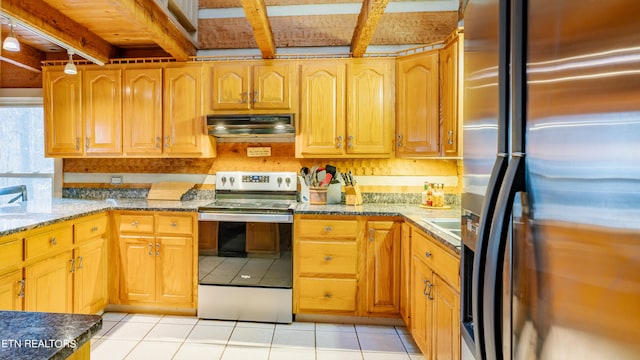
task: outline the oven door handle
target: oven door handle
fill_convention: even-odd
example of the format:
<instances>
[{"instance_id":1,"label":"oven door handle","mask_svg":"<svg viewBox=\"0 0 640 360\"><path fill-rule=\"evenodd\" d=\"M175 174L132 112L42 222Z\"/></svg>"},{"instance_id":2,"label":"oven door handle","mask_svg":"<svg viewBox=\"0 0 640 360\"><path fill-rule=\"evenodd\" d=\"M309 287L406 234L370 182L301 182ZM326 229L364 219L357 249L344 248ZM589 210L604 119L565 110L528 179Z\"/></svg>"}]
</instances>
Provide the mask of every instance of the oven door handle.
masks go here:
<instances>
[{"instance_id":1,"label":"oven door handle","mask_svg":"<svg viewBox=\"0 0 640 360\"><path fill-rule=\"evenodd\" d=\"M240 213L219 213L199 212L198 217L198 221L215 221L238 222L254 222L277 223L293 223L293 214L262 214Z\"/></svg>"}]
</instances>

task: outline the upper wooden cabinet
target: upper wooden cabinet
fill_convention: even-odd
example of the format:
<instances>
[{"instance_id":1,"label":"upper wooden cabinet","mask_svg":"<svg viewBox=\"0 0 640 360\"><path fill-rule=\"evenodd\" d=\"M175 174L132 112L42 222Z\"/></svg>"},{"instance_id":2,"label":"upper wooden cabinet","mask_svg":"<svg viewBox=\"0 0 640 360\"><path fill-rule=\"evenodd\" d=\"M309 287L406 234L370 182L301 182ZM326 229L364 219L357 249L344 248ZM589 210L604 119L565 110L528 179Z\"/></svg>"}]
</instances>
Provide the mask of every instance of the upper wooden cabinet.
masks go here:
<instances>
[{"instance_id":1,"label":"upper wooden cabinet","mask_svg":"<svg viewBox=\"0 0 640 360\"><path fill-rule=\"evenodd\" d=\"M121 69L107 67L80 70L77 75L67 75L60 69L45 68L44 73L45 133L46 155L62 157L69 156L116 156L122 154L122 120Z\"/></svg>"},{"instance_id":2,"label":"upper wooden cabinet","mask_svg":"<svg viewBox=\"0 0 640 360\"><path fill-rule=\"evenodd\" d=\"M462 134L460 127L462 123L460 116L462 116L462 98L463 78L460 74L463 64L463 51L460 51L460 46L463 41L463 34L456 33L449 39L444 48L440 50L440 67L441 101L440 106L441 110L442 132L442 156L449 157L457 157L462 155L460 134Z\"/></svg>"},{"instance_id":3,"label":"upper wooden cabinet","mask_svg":"<svg viewBox=\"0 0 640 360\"><path fill-rule=\"evenodd\" d=\"M202 107L202 68L201 64L175 63L153 67L134 65L82 66L77 75L66 75L59 67L45 67L43 77L45 112L45 139L46 157L82 157L86 156L107 157L208 157L215 156L215 148L211 138L207 135Z\"/></svg>"},{"instance_id":4,"label":"upper wooden cabinet","mask_svg":"<svg viewBox=\"0 0 640 360\"><path fill-rule=\"evenodd\" d=\"M295 112L293 92L296 87L296 76L294 64L286 61L262 61L258 62L245 62L204 65L208 76L205 84L206 102L206 108L208 113L230 111L239 112Z\"/></svg>"},{"instance_id":5,"label":"upper wooden cabinet","mask_svg":"<svg viewBox=\"0 0 640 360\"><path fill-rule=\"evenodd\" d=\"M321 63L306 63L301 66L301 103L298 136L297 157L387 157L391 155L392 149L394 120L393 105L393 89L394 77L393 60L363 59L342 60L326 60Z\"/></svg>"},{"instance_id":6,"label":"upper wooden cabinet","mask_svg":"<svg viewBox=\"0 0 640 360\"><path fill-rule=\"evenodd\" d=\"M436 156L440 155L439 136L439 121L438 50L434 50L402 57L397 60L397 115L396 138L396 156L401 157L415 157Z\"/></svg>"}]
</instances>

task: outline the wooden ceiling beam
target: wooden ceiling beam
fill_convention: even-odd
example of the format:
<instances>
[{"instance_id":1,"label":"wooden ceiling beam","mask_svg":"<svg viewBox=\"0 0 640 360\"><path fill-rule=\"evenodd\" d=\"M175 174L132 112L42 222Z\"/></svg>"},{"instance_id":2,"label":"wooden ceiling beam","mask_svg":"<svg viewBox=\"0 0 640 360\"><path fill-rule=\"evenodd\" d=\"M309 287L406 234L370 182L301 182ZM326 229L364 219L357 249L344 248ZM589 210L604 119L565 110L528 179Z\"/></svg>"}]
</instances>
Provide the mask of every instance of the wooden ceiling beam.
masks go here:
<instances>
[{"instance_id":1,"label":"wooden ceiling beam","mask_svg":"<svg viewBox=\"0 0 640 360\"><path fill-rule=\"evenodd\" d=\"M362 57L364 54L372 38L378 23L384 12L389 0L364 0L353 35L351 43L350 51L353 57Z\"/></svg>"},{"instance_id":2,"label":"wooden ceiling beam","mask_svg":"<svg viewBox=\"0 0 640 360\"><path fill-rule=\"evenodd\" d=\"M35 48L24 43L20 43L20 52L2 51L0 53L0 60L4 61L33 72L42 72L42 62L45 58L44 53ZM4 42L4 37L2 39Z\"/></svg>"},{"instance_id":3,"label":"wooden ceiling beam","mask_svg":"<svg viewBox=\"0 0 640 360\"><path fill-rule=\"evenodd\" d=\"M275 57L276 49L273 34L267 14L266 4L264 0L242 0L242 5L244 9L245 15L253 30L254 37L264 59L271 59Z\"/></svg>"},{"instance_id":4,"label":"wooden ceiling beam","mask_svg":"<svg viewBox=\"0 0 640 360\"><path fill-rule=\"evenodd\" d=\"M110 7L122 15L132 19L136 22L148 32L150 36L150 40L154 42L178 61L185 61L189 60L189 56L196 56L197 49L193 41L185 35L154 0L108 0Z\"/></svg>"},{"instance_id":5,"label":"wooden ceiling beam","mask_svg":"<svg viewBox=\"0 0 640 360\"><path fill-rule=\"evenodd\" d=\"M114 52L114 48L102 38L91 32L85 27L72 20L42 0L1 0L1 11L28 27L39 31L43 34L86 54L102 62L106 63Z\"/></svg>"}]
</instances>

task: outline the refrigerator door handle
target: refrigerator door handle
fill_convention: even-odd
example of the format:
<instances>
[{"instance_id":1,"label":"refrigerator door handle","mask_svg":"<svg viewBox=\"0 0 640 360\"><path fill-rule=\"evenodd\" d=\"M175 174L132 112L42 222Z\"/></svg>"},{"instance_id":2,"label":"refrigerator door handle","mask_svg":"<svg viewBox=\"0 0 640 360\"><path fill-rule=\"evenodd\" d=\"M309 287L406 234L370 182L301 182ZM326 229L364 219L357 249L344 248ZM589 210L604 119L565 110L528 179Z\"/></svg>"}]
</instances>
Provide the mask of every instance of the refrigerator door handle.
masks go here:
<instances>
[{"instance_id":1,"label":"refrigerator door handle","mask_svg":"<svg viewBox=\"0 0 640 360\"><path fill-rule=\"evenodd\" d=\"M487 248L487 244L490 230L490 223L487 223L493 218L498 195L498 191L503 181L506 171L508 163L507 154L498 154L494 164L487 188L480 218L480 222L478 232L478 238L474 257L472 275L472 317L475 325L473 326L476 358L482 360L485 353L483 321L483 294Z\"/></svg>"},{"instance_id":2,"label":"refrigerator door handle","mask_svg":"<svg viewBox=\"0 0 640 360\"><path fill-rule=\"evenodd\" d=\"M501 324L502 310L500 301L503 289L503 266L506 245L508 238L509 228L512 211L512 206L516 193L520 192L525 190L525 160L523 154L514 154L508 166L503 184L500 188L494 216L491 223L490 234L488 238L483 291L483 314L484 342L487 360L503 359L502 334Z\"/></svg>"}]
</instances>

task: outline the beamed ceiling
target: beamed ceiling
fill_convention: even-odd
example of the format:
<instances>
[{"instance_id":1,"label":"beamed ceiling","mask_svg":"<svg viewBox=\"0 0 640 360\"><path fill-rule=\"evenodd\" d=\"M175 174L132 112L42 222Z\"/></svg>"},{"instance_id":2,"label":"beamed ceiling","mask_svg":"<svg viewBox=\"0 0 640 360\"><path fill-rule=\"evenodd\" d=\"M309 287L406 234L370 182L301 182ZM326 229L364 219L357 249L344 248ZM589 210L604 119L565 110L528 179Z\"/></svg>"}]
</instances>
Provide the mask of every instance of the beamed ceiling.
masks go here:
<instances>
[{"instance_id":1,"label":"beamed ceiling","mask_svg":"<svg viewBox=\"0 0 640 360\"><path fill-rule=\"evenodd\" d=\"M326 48L345 47L344 52L356 57L388 47L410 47L442 41L458 24L459 0L200 0L190 21L186 21L180 5L192 0L0 0L3 40L9 33L8 19L14 21L16 35L22 46L20 53L1 52L3 76L6 69L19 68L26 71L40 72L42 60L66 59L66 48L72 47L80 57L98 63L107 63L110 59L136 57L171 57L183 61L195 55L214 55L227 52L258 54L265 58L277 57L279 53L322 53Z\"/></svg>"}]
</instances>

